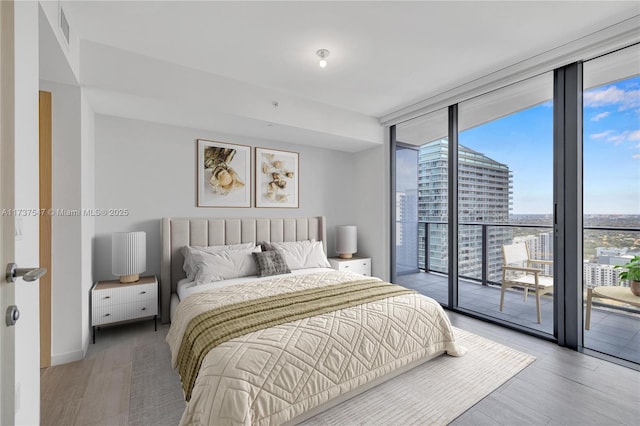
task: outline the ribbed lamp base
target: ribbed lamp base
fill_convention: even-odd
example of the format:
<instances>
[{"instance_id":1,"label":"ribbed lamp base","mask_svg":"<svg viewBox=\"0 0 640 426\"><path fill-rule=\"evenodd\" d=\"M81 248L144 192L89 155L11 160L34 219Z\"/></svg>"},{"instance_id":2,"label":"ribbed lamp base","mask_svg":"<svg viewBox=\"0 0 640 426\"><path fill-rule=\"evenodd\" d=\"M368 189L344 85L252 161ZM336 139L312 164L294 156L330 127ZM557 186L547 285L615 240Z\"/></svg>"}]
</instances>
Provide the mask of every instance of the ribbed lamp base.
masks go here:
<instances>
[{"instance_id":1,"label":"ribbed lamp base","mask_svg":"<svg viewBox=\"0 0 640 426\"><path fill-rule=\"evenodd\" d=\"M339 257L345 259L349 259L353 258L353 254L351 253L338 253Z\"/></svg>"},{"instance_id":2,"label":"ribbed lamp base","mask_svg":"<svg viewBox=\"0 0 640 426\"><path fill-rule=\"evenodd\" d=\"M139 274L133 274L129 275L126 275L120 276L120 283L130 283L137 282L139 279Z\"/></svg>"}]
</instances>

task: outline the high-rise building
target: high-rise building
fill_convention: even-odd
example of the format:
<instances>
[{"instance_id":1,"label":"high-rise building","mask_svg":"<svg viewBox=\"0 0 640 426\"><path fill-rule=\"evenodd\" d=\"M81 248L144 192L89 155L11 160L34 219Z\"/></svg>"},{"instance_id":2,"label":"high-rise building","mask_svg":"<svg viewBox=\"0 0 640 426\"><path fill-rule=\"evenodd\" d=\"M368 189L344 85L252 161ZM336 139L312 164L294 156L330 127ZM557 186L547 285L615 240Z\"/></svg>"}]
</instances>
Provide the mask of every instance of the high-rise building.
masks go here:
<instances>
[{"instance_id":1,"label":"high-rise building","mask_svg":"<svg viewBox=\"0 0 640 426\"><path fill-rule=\"evenodd\" d=\"M418 260L415 249L418 244L417 219L418 218L417 207L417 191L414 189L396 193L396 261L397 273L415 273L418 269Z\"/></svg>"},{"instance_id":2,"label":"high-rise building","mask_svg":"<svg viewBox=\"0 0 640 426\"><path fill-rule=\"evenodd\" d=\"M615 265L592 263L585 261L583 265L583 281L585 289L600 286L622 286L628 286L628 283L622 282L619 278L619 269L615 269Z\"/></svg>"},{"instance_id":3,"label":"high-rise building","mask_svg":"<svg viewBox=\"0 0 640 426\"><path fill-rule=\"evenodd\" d=\"M480 279L482 275L483 228L480 223L508 223L512 202L512 173L507 166L469 148L459 145L458 181L459 247L458 259L460 276ZM447 272L448 256L447 232L448 212L448 140L437 140L420 146L418 172L418 221L429 223L429 252L428 265L430 270ZM487 250L487 270L489 280L500 281L502 261L501 245L511 243L512 233L511 228L491 226L486 228ZM419 257L420 265L424 265L425 258L424 239L424 228L420 229Z\"/></svg>"},{"instance_id":4,"label":"high-rise building","mask_svg":"<svg viewBox=\"0 0 640 426\"><path fill-rule=\"evenodd\" d=\"M530 257L533 259L553 261L553 231L545 231L535 235L531 235L516 237L513 240L514 243L523 242L527 245ZM537 264L534 266L543 270L543 274L548 275L553 275L553 265Z\"/></svg>"},{"instance_id":5,"label":"high-rise building","mask_svg":"<svg viewBox=\"0 0 640 426\"><path fill-rule=\"evenodd\" d=\"M404 237L404 229L402 225L403 221L406 220L406 192L396 192L396 232L395 230L396 247L399 247L403 245Z\"/></svg>"}]
</instances>

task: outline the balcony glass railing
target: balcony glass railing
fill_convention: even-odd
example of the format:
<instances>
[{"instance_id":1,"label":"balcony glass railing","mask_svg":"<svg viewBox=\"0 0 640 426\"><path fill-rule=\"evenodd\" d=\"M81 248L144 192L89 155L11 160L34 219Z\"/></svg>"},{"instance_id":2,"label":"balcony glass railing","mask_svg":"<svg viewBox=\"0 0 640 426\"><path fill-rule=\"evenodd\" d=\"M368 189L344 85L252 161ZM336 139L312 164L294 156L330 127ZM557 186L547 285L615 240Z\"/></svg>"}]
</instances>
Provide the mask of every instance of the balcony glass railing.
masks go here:
<instances>
[{"instance_id":1,"label":"balcony glass railing","mask_svg":"<svg viewBox=\"0 0 640 426\"><path fill-rule=\"evenodd\" d=\"M553 229L551 225L511 223L463 223L459 224L459 237L458 267L460 279L458 283L458 307L549 334L553 334L553 293L542 297L542 321L538 324L535 317L535 298L531 294L525 302L521 291L508 290L504 311L499 310L500 290L502 274L502 245L520 241L528 243L532 258L543 260L553 260ZM614 266L624 263L632 256L640 252L640 228L634 225L634 219L619 219L620 226L594 226L586 219L584 228L583 303L585 314L588 289L605 286L628 286L627 282L620 282L619 275L620 269ZM417 237L407 238L398 246L397 261L402 263L402 256L409 256L418 267L402 275L398 267L398 282L432 297L442 304L448 304L448 224L440 221L417 221L410 228L417 231ZM592 301L591 328L584 331L584 347L640 363L640 354L637 350L637 338L633 337L640 332L640 311L637 306L595 296ZM545 274L554 275L554 265L543 265ZM546 216L545 222L549 223L551 216ZM400 221L397 226L401 228L405 225Z\"/></svg>"},{"instance_id":2,"label":"balcony glass railing","mask_svg":"<svg viewBox=\"0 0 640 426\"><path fill-rule=\"evenodd\" d=\"M484 285L501 284L500 274L492 273L495 264L502 265L501 245L522 241L528 245L532 258L543 260L553 260L553 229L550 225L501 223L459 223L458 246L466 249L464 256L468 265L458 273L461 278L475 279ZM584 259L585 265L584 288L606 285L629 285L617 279L618 268L613 274L614 266L622 264L640 251L640 228L628 227L614 227L584 226ZM447 222L427 221L420 221L409 225L413 229L418 229L417 253L419 269L428 272L448 273L447 269L433 268L432 259L434 254L448 253L448 226ZM398 222L399 226L403 226L403 222Z\"/></svg>"}]
</instances>

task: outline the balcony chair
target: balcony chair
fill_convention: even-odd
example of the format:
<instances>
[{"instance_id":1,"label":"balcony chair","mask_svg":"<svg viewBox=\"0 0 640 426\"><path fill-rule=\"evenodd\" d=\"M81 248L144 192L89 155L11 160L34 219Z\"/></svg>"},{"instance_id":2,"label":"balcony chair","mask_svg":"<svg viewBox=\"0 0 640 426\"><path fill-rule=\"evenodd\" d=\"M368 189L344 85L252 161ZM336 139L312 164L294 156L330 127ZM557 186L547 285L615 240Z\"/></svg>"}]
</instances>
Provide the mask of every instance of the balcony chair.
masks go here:
<instances>
[{"instance_id":1,"label":"balcony chair","mask_svg":"<svg viewBox=\"0 0 640 426\"><path fill-rule=\"evenodd\" d=\"M545 260L531 259L526 244L522 243L506 245L502 245L503 263L503 268L500 304L500 311L503 311L504 297L504 290L513 287L521 287L524 291L524 301L526 302L529 289L534 289L536 294L537 322L541 323L540 295L553 292L554 281L552 276L544 275L542 269L532 267L532 264L553 265L552 261Z\"/></svg>"}]
</instances>

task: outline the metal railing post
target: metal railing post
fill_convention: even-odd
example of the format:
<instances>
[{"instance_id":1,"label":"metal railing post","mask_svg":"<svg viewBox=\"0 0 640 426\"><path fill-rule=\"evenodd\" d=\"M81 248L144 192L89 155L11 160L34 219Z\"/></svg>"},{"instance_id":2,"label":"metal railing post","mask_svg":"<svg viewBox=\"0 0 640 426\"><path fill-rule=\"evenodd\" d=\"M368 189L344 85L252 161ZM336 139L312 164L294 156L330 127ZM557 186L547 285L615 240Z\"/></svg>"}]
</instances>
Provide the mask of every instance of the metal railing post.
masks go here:
<instances>
[{"instance_id":1,"label":"metal railing post","mask_svg":"<svg viewBox=\"0 0 640 426\"><path fill-rule=\"evenodd\" d=\"M487 287L488 283L488 251L489 247L488 232L488 226L484 223L482 226L482 285Z\"/></svg>"},{"instance_id":2,"label":"metal railing post","mask_svg":"<svg viewBox=\"0 0 640 426\"><path fill-rule=\"evenodd\" d=\"M429 272L429 224L428 222L424 222L424 258L425 272Z\"/></svg>"}]
</instances>

